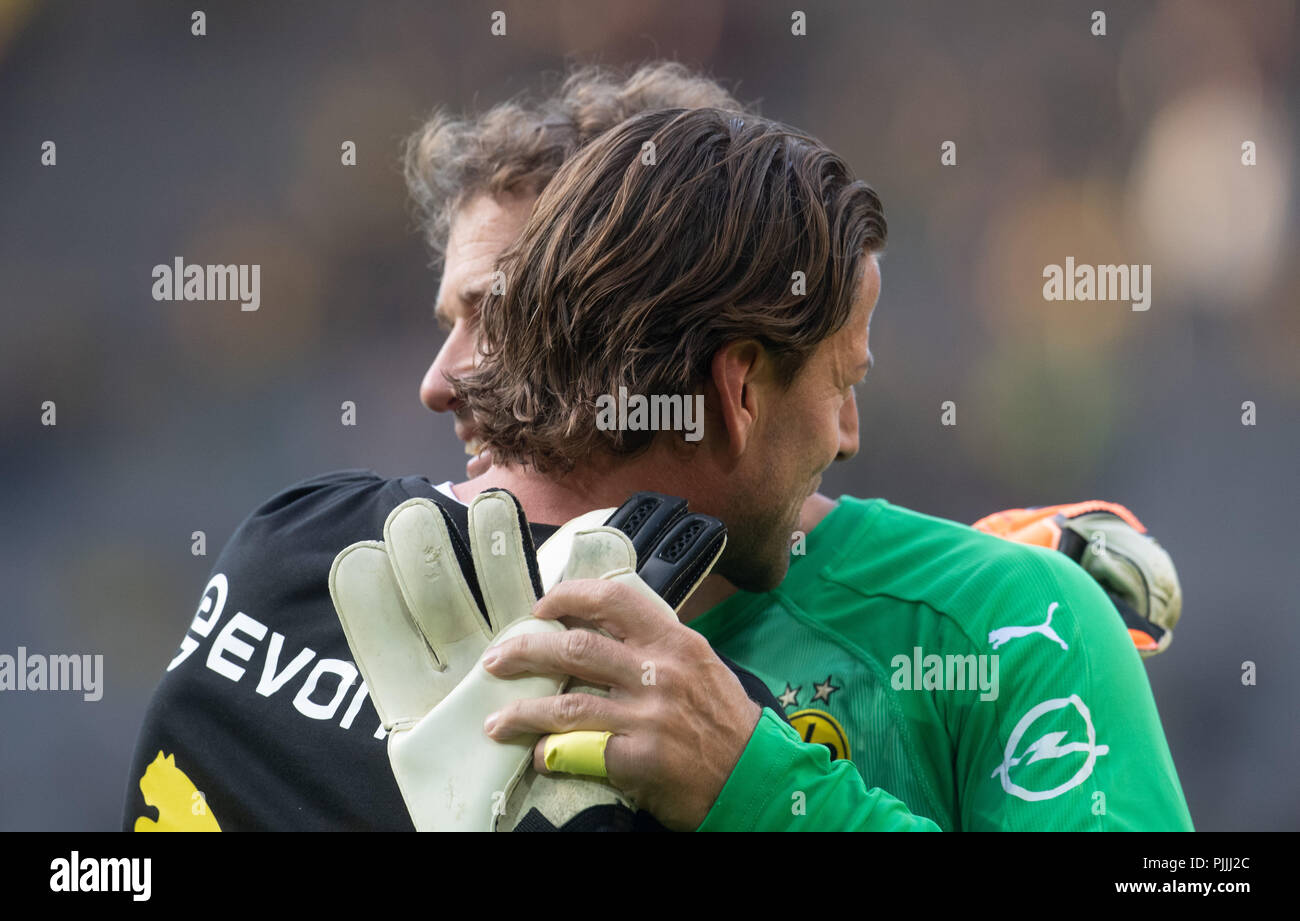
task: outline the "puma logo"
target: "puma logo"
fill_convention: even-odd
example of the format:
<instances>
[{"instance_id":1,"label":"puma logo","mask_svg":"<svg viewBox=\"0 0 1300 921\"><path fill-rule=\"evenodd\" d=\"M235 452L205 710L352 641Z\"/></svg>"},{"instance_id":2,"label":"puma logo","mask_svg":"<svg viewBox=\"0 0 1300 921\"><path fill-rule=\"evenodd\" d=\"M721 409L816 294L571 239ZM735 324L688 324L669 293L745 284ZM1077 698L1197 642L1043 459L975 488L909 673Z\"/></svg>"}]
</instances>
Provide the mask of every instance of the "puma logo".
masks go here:
<instances>
[{"instance_id":1,"label":"puma logo","mask_svg":"<svg viewBox=\"0 0 1300 921\"><path fill-rule=\"evenodd\" d=\"M1068 650L1068 646L1059 636L1050 625L1054 612L1060 603L1053 602L1048 609L1047 618L1043 624L1026 626L1011 626L999 628L990 632L988 638L992 649L996 650L1002 645L1013 639L1035 633L1039 633L1060 645L1062 649Z\"/></svg>"},{"instance_id":2,"label":"puma logo","mask_svg":"<svg viewBox=\"0 0 1300 921\"><path fill-rule=\"evenodd\" d=\"M208 808L204 797L189 778L175 764L175 755L166 755L160 750L153 762L149 764L139 783L146 804L157 809L159 816L157 821L141 815L134 824L134 832L177 831L221 831L219 824Z\"/></svg>"}]
</instances>

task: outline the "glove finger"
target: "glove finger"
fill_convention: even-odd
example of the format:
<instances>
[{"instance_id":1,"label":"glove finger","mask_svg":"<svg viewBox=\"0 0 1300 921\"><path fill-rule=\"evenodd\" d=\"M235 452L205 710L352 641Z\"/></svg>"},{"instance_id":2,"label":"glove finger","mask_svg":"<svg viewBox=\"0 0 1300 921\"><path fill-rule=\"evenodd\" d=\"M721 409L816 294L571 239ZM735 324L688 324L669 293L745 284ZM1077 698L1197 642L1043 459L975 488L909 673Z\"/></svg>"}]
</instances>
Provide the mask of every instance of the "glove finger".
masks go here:
<instances>
[{"instance_id":1,"label":"glove finger","mask_svg":"<svg viewBox=\"0 0 1300 921\"><path fill-rule=\"evenodd\" d=\"M504 489L492 489L479 494L471 503L469 510L470 549L493 635L512 622L529 614L541 592L541 582L527 521L515 497Z\"/></svg>"},{"instance_id":2,"label":"glove finger","mask_svg":"<svg viewBox=\"0 0 1300 921\"><path fill-rule=\"evenodd\" d=\"M637 553L630 539L622 532L614 528L602 526L588 529L575 534L571 542L569 557L563 575L563 580L603 578L617 572L634 572L637 564Z\"/></svg>"},{"instance_id":3,"label":"glove finger","mask_svg":"<svg viewBox=\"0 0 1300 921\"><path fill-rule=\"evenodd\" d=\"M574 536L579 532L603 525L615 511L614 509L598 509L572 519L564 524L537 549L537 559L543 592L550 591L564 576L565 568L570 558Z\"/></svg>"},{"instance_id":4,"label":"glove finger","mask_svg":"<svg viewBox=\"0 0 1300 921\"><path fill-rule=\"evenodd\" d=\"M609 518L607 525L620 530L630 538L636 551L640 579L677 611L711 570L726 545L726 528L720 520L707 515L689 514L686 501L678 497L647 491L634 494Z\"/></svg>"},{"instance_id":5,"label":"glove finger","mask_svg":"<svg viewBox=\"0 0 1300 921\"><path fill-rule=\"evenodd\" d=\"M620 530L632 541L638 560L646 559L670 527L687 514L687 502L681 498L649 491L632 494L618 509L604 509L592 511L566 522L538 550L538 562L544 592L549 591L562 578L572 550L573 537L579 532L605 525Z\"/></svg>"},{"instance_id":6,"label":"glove finger","mask_svg":"<svg viewBox=\"0 0 1300 921\"><path fill-rule=\"evenodd\" d=\"M708 515L692 514L679 520L668 529L649 554L642 554L637 573L645 583L665 600L674 611L679 610L715 565L726 546L726 526L718 519Z\"/></svg>"},{"instance_id":7,"label":"glove finger","mask_svg":"<svg viewBox=\"0 0 1300 921\"><path fill-rule=\"evenodd\" d=\"M635 494L623 503L604 523L625 533L631 540L636 551L638 560L644 560L653 550L667 531L688 513L687 502L683 499L654 492L644 491Z\"/></svg>"},{"instance_id":8,"label":"glove finger","mask_svg":"<svg viewBox=\"0 0 1300 921\"><path fill-rule=\"evenodd\" d=\"M552 696L560 691L563 681L556 676L528 675L505 679L488 673L479 660L439 706L408 732L396 733L390 738L389 755L398 785L417 831L490 831L516 783L531 762L536 736L528 735L500 743L487 736L482 727L487 716L518 699ZM565 629L558 623L528 618L508 627L502 639L526 633L556 632Z\"/></svg>"},{"instance_id":9,"label":"glove finger","mask_svg":"<svg viewBox=\"0 0 1300 921\"><path fill-rule=\"evenodd\" d=\"M350 648L380 718L387 729L410 724L424 716L443 696L437 681L438 664L407 609L383 544L373 540L352 545L336 556L329 577L330 592Z\"/></svg>"},{"instance_id":10,"label":"glove finger","mask_svg":"<svg viewBox=\"0 0 1300 921\"><path fill-rule=\"evenodd\" d=\"M468 554L458 543L454 525L441 507L427 499L415 498L401 504L389 515L384 528L386 547L400 592L415 623L423 634L440 667L450 671L446 682L453 683L466 673L490 641L489 626L476 600L472 585L473 567Z\"/></svg>"}]
</instances>

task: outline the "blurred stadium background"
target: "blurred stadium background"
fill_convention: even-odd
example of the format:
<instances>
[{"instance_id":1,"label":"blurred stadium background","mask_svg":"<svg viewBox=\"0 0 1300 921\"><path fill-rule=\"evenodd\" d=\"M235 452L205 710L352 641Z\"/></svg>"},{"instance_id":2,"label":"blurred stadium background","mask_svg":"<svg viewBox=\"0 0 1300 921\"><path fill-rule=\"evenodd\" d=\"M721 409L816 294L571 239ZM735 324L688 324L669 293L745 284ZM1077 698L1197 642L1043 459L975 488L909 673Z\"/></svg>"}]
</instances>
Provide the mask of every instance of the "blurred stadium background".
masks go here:
<instances>
[{"instance_id":1,"label":"blurred stadium background","mask_svg":"<svg viewBox=\"0 0 1300 921\"><path fill-rule=\"evenodd\" d=\"M430 315L436 282L405 198L398 163L401 139L435 106L482 108L559 75L568 60L623 66L665 56L705 69L763 112L821 136L881 192L891 230L872 342L877 367L860 397L862 454L827 474L825 492L875 496L965 522L997 508L1096 497L1127 502L1171 551L1185 584L1185 617L1170 651L1147 666L1195 824L1200 829L1300 829L1296 470L1300 449L1300 248L1297 244L1297 115L1300 111L1300 29L1294 2L757 3L710 0L556 3L206 3L208 37L190 36L190 8L172 3L55 3L0 1L0 273L4 312L0 650L105 654L105 697L93 705L72 694L0 694L0 829L111 829L119 826L130 751L150 692L183 635L214 557L240 519L272 492L311 474L349 466L456 479L465 460L447 422L420 407L416 386L442 339ZM262 307L152 301L150 268L180 255L195 263L262 263ZM1153 263L1153 305L1143 314L1122 303L1044 302L1041 269L1068 256L1089 263ZM791 6L807 11L808 36L790 36ZM942 141L957 141L958 167L938 167ZM359 166L341 168L338 145L356 140ZM39 166L40 144L57 141L58 167ZM1089 34L1091 10L1107 10L1107 36ZM58 427L39 425L42 401L58 403ZM341 401L357 402L359 425L339 425ZM507 11L507 37L489 34L492 10ZM192 531L208 534L208 557L190 555ZM1244 139L1257 142L1258 166L1239 164ZM940 425L942 401L956 401L958 426ZM1258 663L1258 686L1241 685L1243 661ZM1245 400L1258 405L1258 425L1240 423Z\"/></svg>"}]
</instances>

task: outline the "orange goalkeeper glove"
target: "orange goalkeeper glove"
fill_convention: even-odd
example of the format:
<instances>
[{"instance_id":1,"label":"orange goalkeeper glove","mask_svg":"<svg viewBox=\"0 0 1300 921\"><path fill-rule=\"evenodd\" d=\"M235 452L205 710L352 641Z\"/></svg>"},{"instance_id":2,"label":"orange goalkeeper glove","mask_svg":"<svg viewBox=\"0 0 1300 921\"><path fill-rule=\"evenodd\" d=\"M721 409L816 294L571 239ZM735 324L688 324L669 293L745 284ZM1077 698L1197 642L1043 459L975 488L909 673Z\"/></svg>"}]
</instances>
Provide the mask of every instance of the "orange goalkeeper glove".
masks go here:
<instances>
[{"instance_id":1,"label":"orange goalkeeper glove","mask_svg":"<svg viewBox=\"0 0 1300 921\"><path fill-rule=\"evenodd\" d=\"M1106 589L1120 614L1140 654L1145 658L1163 652L1169 645L1181 613L1182 597L1176 570L1167 552L1147 534L1145 526L1123 505L1101 500L1026 509L1014 509L987 515L972 526L979 530L1018 542L1058 550L1074 560Z\"/></svg>"}]
</instances>

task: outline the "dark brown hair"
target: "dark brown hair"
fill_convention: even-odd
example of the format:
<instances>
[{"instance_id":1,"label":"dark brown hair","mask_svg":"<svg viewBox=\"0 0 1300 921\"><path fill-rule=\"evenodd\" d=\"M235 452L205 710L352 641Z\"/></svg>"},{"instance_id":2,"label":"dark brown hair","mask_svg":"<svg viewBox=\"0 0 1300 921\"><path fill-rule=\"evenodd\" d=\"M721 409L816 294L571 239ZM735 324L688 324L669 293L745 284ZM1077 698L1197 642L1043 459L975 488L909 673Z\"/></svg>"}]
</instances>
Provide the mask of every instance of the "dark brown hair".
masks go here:
<instances>
[{"instance_id":1,"label":"dark brown hair","mask_svg":"<svg viewBox=\"0 0 1300 921\"><path fill-rule=\"evenodd\" d=\"M715 351L732 340L755 339L767 349L787 386L818 344L844 326L850 315L865 254L883 248L887 230L879 198L837 155L812 138L772 121L717 108L660 110L635 116L594 140L563 166L542 193L519 240L502 257L506 293L489 295L480 306L479 367L453 383L474 414L481 436L497 461L526 463L542 471L568 469L597 450L628 454L647 445L653 432L602 431L596 426L597 399L624 386L636 394L690 394L701 390ZM795 272L803 272L805 289L797 289Z\"/></svg>"}]
</instances>

